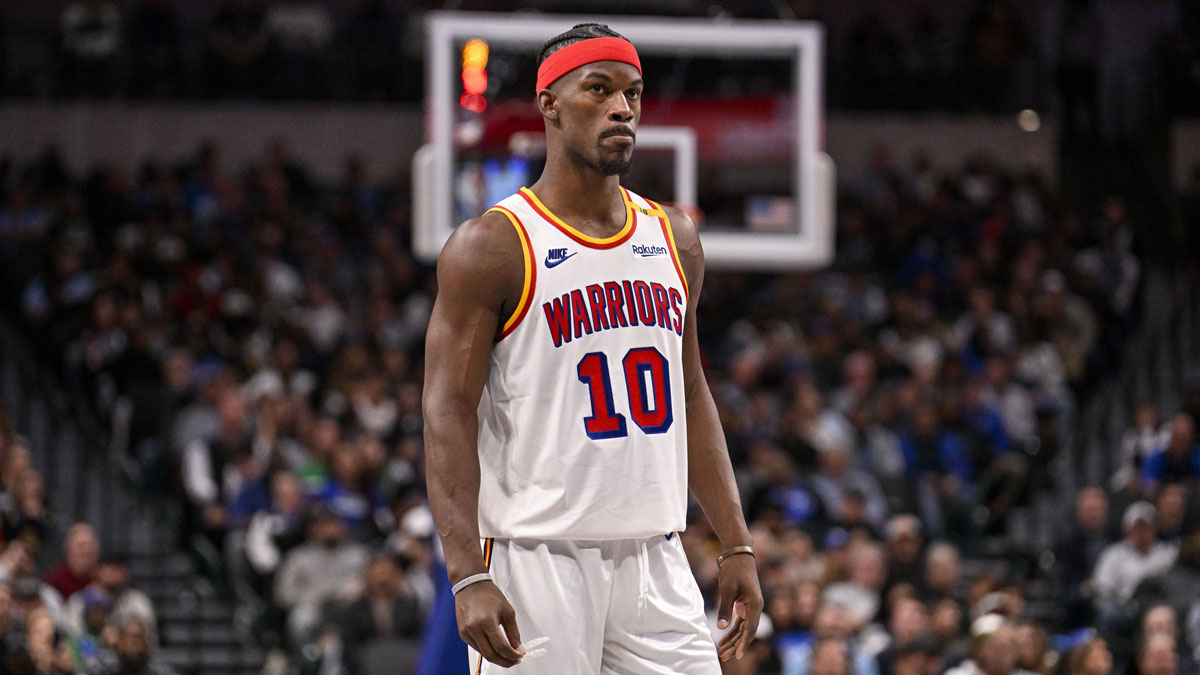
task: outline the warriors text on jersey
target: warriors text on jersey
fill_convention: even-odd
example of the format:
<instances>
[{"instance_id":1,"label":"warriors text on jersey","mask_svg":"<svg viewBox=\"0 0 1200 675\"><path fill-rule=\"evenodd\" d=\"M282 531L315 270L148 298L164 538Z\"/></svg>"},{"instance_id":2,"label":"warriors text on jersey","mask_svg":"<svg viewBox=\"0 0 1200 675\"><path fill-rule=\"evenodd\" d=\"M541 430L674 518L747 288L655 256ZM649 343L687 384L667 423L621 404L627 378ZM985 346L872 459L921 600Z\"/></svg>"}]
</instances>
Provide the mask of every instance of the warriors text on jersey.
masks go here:
<instances>
[{"instance_id":1,"label":"warriors text on jersey","mask_svg":"<svg viewBox=\"0 0 1200 675\"><path fill-rule=\"evenodd\" d=\"M479 504L480 533L485 537L594 540L636 538L682 530L685 525L687 474L682 343L688 291L667 215L659 205L622 189L626 205L626 224L620 232L604 240L584 235L556 217L526 188L492 208L508 217L518 233L525 258L525 287L519 306L505 322L493 348L487 381L479 409L479 449L481 473Z\"/></svg>"}]
</instances>

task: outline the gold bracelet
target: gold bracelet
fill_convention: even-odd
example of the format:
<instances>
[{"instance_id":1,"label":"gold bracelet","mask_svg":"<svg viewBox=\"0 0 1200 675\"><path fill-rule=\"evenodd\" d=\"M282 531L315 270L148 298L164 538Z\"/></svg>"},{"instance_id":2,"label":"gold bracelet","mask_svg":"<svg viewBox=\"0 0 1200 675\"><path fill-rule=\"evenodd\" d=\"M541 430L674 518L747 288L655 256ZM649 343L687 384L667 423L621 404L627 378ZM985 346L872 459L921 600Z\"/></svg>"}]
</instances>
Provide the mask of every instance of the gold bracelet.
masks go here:
<instances>
[{"instance_id":1,"label":"gold bracelet","mask_svg":"<svg viewBox=\"0 0 1200 675\"><path fill-rule=\"evenodd\" d=\"M752 546L747 545L739 546L728 549L718 556L716 562L719 568L725 559L731 556L739 554L747 554L754 558L755 556Z\"/></svg>"}]
</instances>

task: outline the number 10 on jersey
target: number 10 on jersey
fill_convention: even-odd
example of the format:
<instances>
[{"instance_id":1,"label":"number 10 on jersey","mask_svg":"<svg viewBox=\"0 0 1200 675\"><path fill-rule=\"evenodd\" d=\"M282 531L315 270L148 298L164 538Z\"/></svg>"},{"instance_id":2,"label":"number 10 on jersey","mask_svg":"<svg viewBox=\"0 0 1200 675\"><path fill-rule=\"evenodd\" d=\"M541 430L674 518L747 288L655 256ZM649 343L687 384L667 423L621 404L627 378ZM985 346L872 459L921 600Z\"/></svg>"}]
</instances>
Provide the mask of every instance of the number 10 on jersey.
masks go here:
<instances>
[{"instance_id":1,"label":"number 10 on jersey","mask_svg":"<svg viewBox=\"0 0 1200 675\"><path fill-rule=\"evenodd\" d=\"M621 362L630 415L637 426L646 434L664 434L673 423L669 370L667 360L655 347L629 349ZM616 412L607 355L602 352L592 352L585 355L577 367L579 381L588 387L591 403L591 415L583 419L586 435L593 440L624 437L628 435L625 415Z\"/></svg>"}]
</instances>

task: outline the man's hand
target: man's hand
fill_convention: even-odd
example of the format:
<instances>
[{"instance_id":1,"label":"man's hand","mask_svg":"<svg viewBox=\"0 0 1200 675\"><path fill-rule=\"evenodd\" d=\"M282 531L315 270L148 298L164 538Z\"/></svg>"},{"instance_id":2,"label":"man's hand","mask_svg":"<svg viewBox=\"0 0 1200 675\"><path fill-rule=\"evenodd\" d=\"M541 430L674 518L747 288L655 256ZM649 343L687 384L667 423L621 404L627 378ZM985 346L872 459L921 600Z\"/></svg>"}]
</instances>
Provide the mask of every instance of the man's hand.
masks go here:
<instances>
[{"instance_id":1,"label":"man's hand","mask_svg":"<svg viewBox=\"0 0 1200 675\"><path fill-rule=\"evenodd\" d=\"M522 648L514 609L497 586L490 581L472 584L461 590L455 598L457 621L460 635L465 642L480 653L488 661L507 668L519 663L525 654Z\"/></svg>"},{"instance_id":2,"label":"man's hand","mask_svg":"<svg viewBox=\"0 0 1200 675\"><path fill-rule=\"evenodd\" d=\"M728 661L732 656L741 659L757 631L764 603L756 569L754 555L737 554L724 559L718 573L718 629L724 629L732 623L730 630L719 640L718 655L721 661Z\"/></svg>"}]
</instances>

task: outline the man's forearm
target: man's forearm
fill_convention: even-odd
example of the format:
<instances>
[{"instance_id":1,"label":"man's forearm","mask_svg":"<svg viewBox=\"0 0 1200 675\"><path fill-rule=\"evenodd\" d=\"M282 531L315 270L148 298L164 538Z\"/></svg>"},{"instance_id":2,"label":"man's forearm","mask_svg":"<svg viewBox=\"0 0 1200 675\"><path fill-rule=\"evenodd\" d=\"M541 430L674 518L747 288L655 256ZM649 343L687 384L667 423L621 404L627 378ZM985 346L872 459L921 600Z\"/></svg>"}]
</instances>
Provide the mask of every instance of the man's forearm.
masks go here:
<instances>
[{"instance_id":1,"label":"man's forearm","mask_svg":"<svg viewBox=\"0 0 1200 675\"><path fill-rule=\"evenodd\" d=\"M444 551L449 579L453 582L470 575L485 571L478 528L479 464L476 446L477 424L472 410L471 415L435 414L426 416L426 432L427 489L430 506Z\"/></svg>"},{"instance_id":2,"label":"man's forearm","mask_svg":"<svg viewBox=\"0 0 1200 675\"><path fill-rule=\"evenodd\" d=\"M725 549L751 544L751 538L745 522L735 478L713 400L707 386L696 386L688 398L688 436L689 486Z\"/></svg>"}]
</instances>

